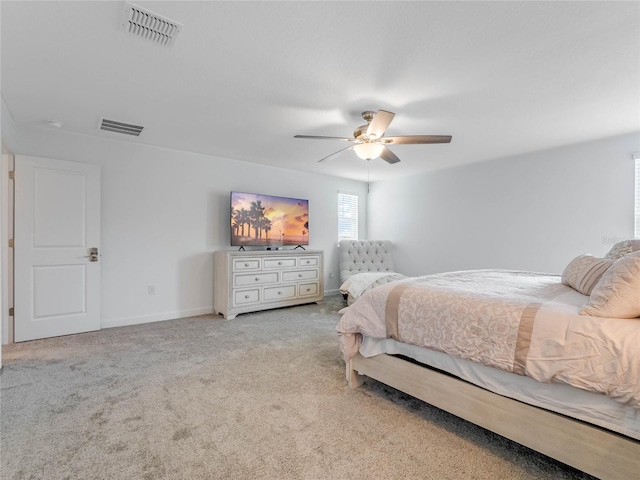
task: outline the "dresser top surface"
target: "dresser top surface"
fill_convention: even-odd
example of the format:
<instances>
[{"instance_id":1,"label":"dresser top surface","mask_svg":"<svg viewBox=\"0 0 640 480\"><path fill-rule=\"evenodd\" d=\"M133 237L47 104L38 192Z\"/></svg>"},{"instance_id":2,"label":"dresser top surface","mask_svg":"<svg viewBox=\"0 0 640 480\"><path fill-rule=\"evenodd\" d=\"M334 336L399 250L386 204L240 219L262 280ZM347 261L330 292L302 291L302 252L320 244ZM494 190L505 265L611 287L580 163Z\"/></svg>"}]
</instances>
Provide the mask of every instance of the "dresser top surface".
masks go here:
<instances>
[{"instance_id":1,"label":"dresser top surface","mask_svg":"<svg viewBox=\"0 0 640 480\"><path fill-rule=\"evenodd\" d=\"M220 255L222 254L225 255L242 257L271 255L276 256L284 256L307 255L314 254L316 255L324 253L322 250L296 250L290 249L288 250L258 250L248 251L226 250L220 250L215 252L215 254Z\"/></svg>"}]
</instances>

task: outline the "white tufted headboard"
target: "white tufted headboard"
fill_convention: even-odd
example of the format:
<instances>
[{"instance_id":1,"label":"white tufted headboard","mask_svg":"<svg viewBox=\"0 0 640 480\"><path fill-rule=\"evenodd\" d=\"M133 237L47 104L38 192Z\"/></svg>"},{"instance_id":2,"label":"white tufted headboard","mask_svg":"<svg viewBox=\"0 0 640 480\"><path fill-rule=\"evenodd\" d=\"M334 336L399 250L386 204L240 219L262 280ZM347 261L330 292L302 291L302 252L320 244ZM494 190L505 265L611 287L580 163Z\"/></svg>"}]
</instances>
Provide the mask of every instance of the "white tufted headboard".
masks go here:
<instances>
[{"instance_id":1,"label":"white tufted headboard","mask_svg":"<svg viewBox=\"0 0 640 480\"><path fill-rule=\"evenodd\" d=\"M343 282L350 276L357 273L368 272L382 272L386 271L393 272L394 268L391 251L393 244L389 241L364 241L342 240L339 242L340 252L340 274L341 282Z\"/></svg>"}]
</instances>

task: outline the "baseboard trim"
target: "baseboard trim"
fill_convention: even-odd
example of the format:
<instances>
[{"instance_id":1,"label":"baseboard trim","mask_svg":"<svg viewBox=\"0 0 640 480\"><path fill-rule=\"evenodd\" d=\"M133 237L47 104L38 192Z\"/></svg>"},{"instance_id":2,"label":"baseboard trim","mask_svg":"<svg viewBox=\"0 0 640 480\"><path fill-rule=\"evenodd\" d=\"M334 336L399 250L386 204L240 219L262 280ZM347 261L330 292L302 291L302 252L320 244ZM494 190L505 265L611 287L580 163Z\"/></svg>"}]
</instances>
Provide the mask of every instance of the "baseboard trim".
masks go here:
<instances>
[{"instance_id":1,"label":"baseboard trim","mask_svg":"<svg viewBox=\"0 0 640 480\"><path fill-rule=\"evenodd\" d=\"M101 329L117 327L136 325L176 319L200 315L213 314L213 306L192 309L168 312L146 315L119 318L115 319L103 320L101 324Z\"/></svg>"},{"instance_id":2,"label":"baseboard trim","mask_svg":"<svg viewBox=\"0 0 640 480\"><path fill-rule=\"evenodd\" d=\"M161 313L120 318L105 320L101 322L101 329L144 324L175 319L201 315L212 314L214 310L212 306L192 309L168 312ZM339 294L339 290L325 290L324 297Z\"/></svg>"}]
</instances>

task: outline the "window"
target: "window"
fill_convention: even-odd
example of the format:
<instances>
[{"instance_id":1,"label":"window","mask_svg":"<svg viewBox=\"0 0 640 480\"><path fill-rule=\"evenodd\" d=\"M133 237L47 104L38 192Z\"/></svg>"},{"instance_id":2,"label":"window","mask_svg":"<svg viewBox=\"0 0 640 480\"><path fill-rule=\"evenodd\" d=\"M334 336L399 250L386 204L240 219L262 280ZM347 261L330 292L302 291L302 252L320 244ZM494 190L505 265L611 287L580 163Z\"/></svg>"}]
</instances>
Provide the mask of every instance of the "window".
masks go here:
<instances>
[{"instance_id":1,"label":"window","mask_svg":"<svg viewBox=\"0 0 640 480\"><path fill-rule=\"evenodd\" d=\"M635 238L640 239L640 153L634 155L635 163Z\"/></svg>"},{"instance_id":2,"label":"window","mask_svg":"<svg viewBox=\"0 0 640 480\"><path fill-rule=\"evenodd\" d=\"M358 240L358 196L354 194L338 192L338 240Z\"/></svg>"}]
</instances>

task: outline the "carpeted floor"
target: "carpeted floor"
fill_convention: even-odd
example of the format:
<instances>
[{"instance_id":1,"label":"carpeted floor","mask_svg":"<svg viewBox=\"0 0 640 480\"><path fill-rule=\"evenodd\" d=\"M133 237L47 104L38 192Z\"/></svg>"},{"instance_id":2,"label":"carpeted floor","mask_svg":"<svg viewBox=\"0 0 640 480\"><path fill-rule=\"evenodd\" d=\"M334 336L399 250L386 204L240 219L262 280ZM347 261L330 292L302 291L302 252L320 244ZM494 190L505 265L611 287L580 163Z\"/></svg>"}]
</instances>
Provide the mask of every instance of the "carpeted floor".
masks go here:
<instances>
[{"instance_id":1,"label":"carpeted floor","mask_svg":"<svg viewBox=\"0 0 640 480\"><path fill-rule=\"evenodd\" d=\"M579 472L374 381L357 390L349 390L344 379L344 366L334 330L343 299L332 295L323 303L237 316L232 322L213 316L203 316L4 346L1 376L1 479L143 479L493 479L591 479Z\"/></svg>"}]
</instances>

